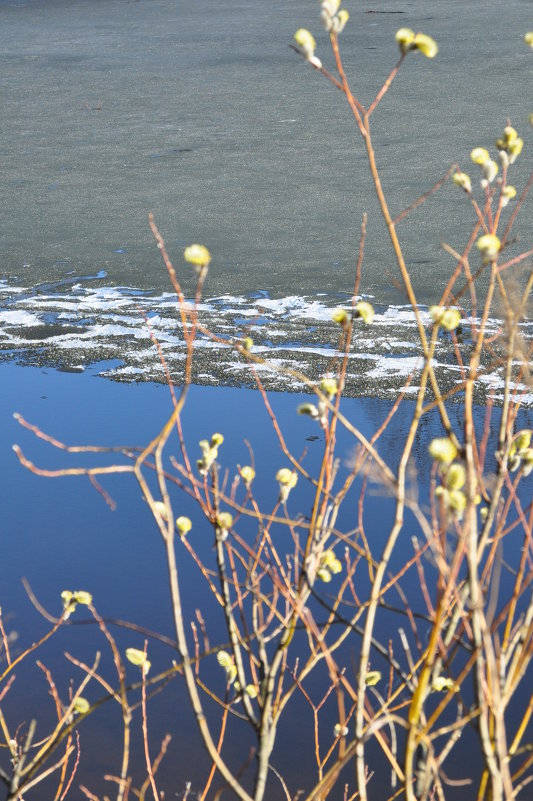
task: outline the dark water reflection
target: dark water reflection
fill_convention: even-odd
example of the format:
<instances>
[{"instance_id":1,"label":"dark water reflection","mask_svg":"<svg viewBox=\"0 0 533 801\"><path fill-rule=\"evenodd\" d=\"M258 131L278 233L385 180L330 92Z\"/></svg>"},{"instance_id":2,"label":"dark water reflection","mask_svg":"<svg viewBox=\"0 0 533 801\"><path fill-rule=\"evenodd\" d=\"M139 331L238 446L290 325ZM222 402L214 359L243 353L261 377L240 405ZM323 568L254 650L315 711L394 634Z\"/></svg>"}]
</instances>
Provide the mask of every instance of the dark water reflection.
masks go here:
<instances>
[{"instance_id":1,"label":"dark water reflection","mask_svg":"<svg viewBox=\"0 0 533 801\"><path fill-rule=\"evenodd\" d=\"M111 512L85 479L44 480L21 469L9 447L16 441L38 466L64 467L69 459L20 428L10 416L14 410L68 444L145 444L166 419L170 407L167 388L156 385L120 385L86 374L74 375L1 364L0 452L3 480L0 485L0 507L2 516L1 605L10 629L19 632L19 645L34 640L47 626L30 604L20 583L25 575L43 606L57 614L63 588L89 589L102 616L131 621L172 638L165 564L159 538L146 505L140 500L131 477L113 477L102 482L118 503L117 511ZM225 434L221 463L233 474L236 465L250 462L244 438L249 439L257 460L257 498L264 509L273 506L277 493L273 473L285 462L258 392L193 386L183 421L193 455L196 442L217 429ZM180 680L152 701L149 726L154 745L170 729L174 737L161 771L161 785L173 799L189 780L197 790L205 776L206 764ZM118 771L120 712L107 707L82 728L82 765L77 779L100 793L103 773ZM307 755L312 731L309 710L301 696L291 706L290 722L280 735L273 762L294 789L309 786L313 769ZM70 678L79 673L61 654L65 650L91 663L97 648L104 649L103 671L112 673L112 662L95 628L74 623L44 648L39 658L51 669L64 698ZM321 456L321 439L309 440L316 432L313 422L294 416L299 396L271 393L271 403L282 424L288 445L296 455L307 449L306 466L312 471ZM27 720L37 713L45 721L53 709L47 708L45 679L30 661L20 668L6 709ZM220 613L204 590L195 568L182 567L182 586L187 614L192 618L199 607L208 623L212 645L219 642ZM377 486L369 489L365 514L366 534L376 551L392 519L392 506ZM343 411L368 436L382 422L389 408L385 401L347 399ZM418 473L413 479L422 499L427 497L429 468L427 442L442 431L435 416L426 417L415 450ZM175 496L175 511L193 518L195 545L204 559L212 560L212 541L194 506L183 496ZM391 465L397 461L411 407L407 403L395 418L381 448ZM473 735L467 733L460 744L461 759L451 759L448 773L455 779L469 772L476 746ZM236 767L253 744L245 728L237 725L228 741L228 761ZM406 620L384 610L377 629L383 642L391 638L396 653L401 653L397 626L408 628ZM339 655L351 677L358 656L359 639L354 634ZM414 519L397 549L390 569L399 569L411 553L409 538L415 529ZM157 670L169 666L174 654L164 645L150 644L150 657ZM377 771L373 786L377 798L385 797L388 780L381 761L372 762L373 748L369 749L371 764ZM119 648L142 647L142 634L115 628ZM423 608L415 572L407 577L405 588L414 610ZM356 498L349 499L338 527L347 531L355 525ZM302 484L291 499L292 511L307 510L308 492ZM203 670L206 681L221 684L220 670L212 658ZM344 463L353 451L353 442L345 435L340 435L339 454ZM134 735L134 762L142 763L139 718ZM326 713L323 723L326 741L336 720ZM454 790L453 799L470 798L468 788ZM371 667L387 671L384 662L375 654ZM458 429L461 423L457 406L449 410ZM308 686L318 698L322 689L318 680ZM92 701L100 693L93 687L85 693ZM83 464L88 460L73 456L72 464ZM269 798L280 797L274 783ZM532 426L530 412L522 424ZM357 588L363 597L366 589L361 583ZM504 574L502 592L510 579ZM180 549L179 560L188 558Z\"/></svg>"}]
</instances>

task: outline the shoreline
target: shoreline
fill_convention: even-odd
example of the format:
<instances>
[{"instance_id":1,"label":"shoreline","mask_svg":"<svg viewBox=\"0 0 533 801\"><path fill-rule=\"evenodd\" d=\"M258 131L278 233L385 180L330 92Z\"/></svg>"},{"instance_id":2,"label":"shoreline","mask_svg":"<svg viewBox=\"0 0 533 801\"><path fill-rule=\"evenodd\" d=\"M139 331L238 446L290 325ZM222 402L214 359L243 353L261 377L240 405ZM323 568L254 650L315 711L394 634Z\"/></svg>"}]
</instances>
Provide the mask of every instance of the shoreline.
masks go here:
<instances>
[{"instance_id":1,"label":"shoreline","mask_svg":"<svg viewBox=\"0 0 533 801\"><path fill-rule=\"evenodd\" d=\"M97 374L122 382L166 382L166 369L177 386L181 382L185 351L175 293L107 285L105 272L83 278L74 277L67 283L47 284L31 288L0 282L0 361L79 372L96 367ZM226 343L216 342L200 331L195 344L193 382L200 385L215 386L256 387L250 363L230 345L250 336L254 341L252 353L272 365L256 364L255 368L267 390L305 392L305 384L282 370L297 370L315 381L335 371L339 326L330 320L333 309L352 307L349 294L273 297L263 291L247 296L224 295L203 299L198 306L199 323ZM363 296L374 303L376 313L371 326L358 321L349 357L345 396L350 397L378 397L390 400L403 390L409 397L415 393L422 363L414 315L408 305L379 306L370 295ZM448 333L439 337L434 362L443 393L451 391L461 383L462 375L454 353L454 342ZM502 380L499 367L491 365L488 353L476 390L476 401L483 404L491 391L497 404ZM470 329L477 321L465 317L456 343L463 357L470 348ZM533 339L533 322L526 320L519 325L524 343ZM503 322L490 318L486 330L493 336L502 330ZM525 385L520 388L525 406L533 406L533 393ZM419 306L423 320L429 326L431 322L427 307ZM164 369L155 342L156 339L167 364Z\"/></svg>"}]
</instances>

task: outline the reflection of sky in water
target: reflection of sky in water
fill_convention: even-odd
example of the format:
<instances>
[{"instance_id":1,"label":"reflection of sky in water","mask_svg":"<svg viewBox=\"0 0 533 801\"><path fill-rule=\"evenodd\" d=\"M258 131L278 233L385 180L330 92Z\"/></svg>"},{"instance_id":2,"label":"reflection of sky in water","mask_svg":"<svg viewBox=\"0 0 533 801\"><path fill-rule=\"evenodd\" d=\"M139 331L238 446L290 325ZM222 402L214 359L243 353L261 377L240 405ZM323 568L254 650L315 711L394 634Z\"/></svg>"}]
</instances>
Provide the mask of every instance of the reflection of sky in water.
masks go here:
<instances>
[{"instance_id":1,"label":"reflection of sky in water","mask_svg":"<svg viewBox=\"0 0 533 801\"><path fill-rule=\"evenodd\" d=\"M10 415L16 410L46 431L70 444L145 444L165 421L170 408L168 391L164 386L119 384L96 378L90 371L78 376L5 364L0 366L2 384L0 442L3 480L0 487L2 517L1 604L10 628L19 632L21 643L36 637L46 627L26 597L19 580L25 575L42 604L53 613L58 612L60 591L67 588L91 590L101 615L131 621L173 637L162 547L146 504L141 501L132 476L102 478L102 483L119 504L112 513L85 478L47 480L33 476L19 466L9 446L16 441L36 464L50 468L95 463L95 457L60 453L19 427ZM244 439L250 440L256 459L255 491L261 508L271 508L277 495L274 471L286 464L258 392L193 387L184 414L184 427L193 459L199 440L219 429L226 437L220 452L222 465L232 478L238 465L251 461ZM198 782L205 765L180 683L175 683L153 703L150 726L154 742L170 728L176 732L160 774L163 783L178 792L187 780ZM303 396L272 393L269 399L280 420L287 444L297 457L306 449L305 466L312 472L321 456L322 439L315 423L294 413ZM70 626L40 654L62 689L77 670L58 656L64 649L90 662L102 644L92 627ZM82 759L89 760L96 752L96 767L88 777L83 767L79 779L95 789L99 770L117 770L108 758L115 752L119 714L110 709L84 728ZM273 762L297 788L305 779L301 765L293 773L311 730L306 706L296 699L286 729L281 732ZM211 642L216 643L219 616L183 549L178 549L183 594L188 615L199 607L208 622ZM392 504L378 484L369 484L365 517L366 535L378 553L392 517ZM435 414L424 418L414 450L415 472L408 481L426 507L428 471L427 441L443 432ZM346 399L342 411L368 436L381 424L389 408L387 401ZM37 680L29 664L17 672L17 683L11 694L19 716L31 716L34 692L46 694L43 680ZM189 515L195 524L190 536L204 559L213 560L211 537L197 510L186 496L176 493L172 495L175 513ZM378 448L391 464L396 463L412 404L404 403ZM379 614L377 631L384 642L390 637L400 659L399 624L411 635L406 621L383 609ZM405 532L396 549L390 570L399 569L411 553L410 536L417 531L414 519L408 516ZM289 502L290 511L306 513L311 495L302 479ZM413 570L404 585L413 612L423 610L418 580ZM353 440L339 429L340 478L354 452ZM360 639L353 634L340 656L351 679ZM356 496L350 495L337 525L342 532L355 526ZM156 669L169 665L173 655L165 646L150 645L151 658ZM142 646L142 634L117 630L119 647ZM450 774L460 775L470 741L467 735L461 743L461 764L450 763ZM220 670L212 660L204 666L204 678L217 684ZM449 408L454 428L461 430L460 408ZM241 534L253 541L254 525L242 522ZM230 753L245 748L236 732ZM287 532L275 529L273 534L282 548ZM380 656L373 654L372 668L385 669ZM324 737L328 737L335 720L325 718ZM504 570L501 598L508 589L509 577ZM334 584L321 587L326 597L335 591ZM92 687L85 693L91 700L100 693ZM111 668L106 652L102 661L106 671ZM533 425L529 412L520 424ZM365 580L360 580L357 589L364 596ZM141 745L137 733L134 738L134 752ZM390 596L391 604L401 606L399 598ZM467 799L466 789L453 797ZM430 586L432 565L426 561ZM379 774L373 787L380 794Z\"/></svg>"}]
</instances>

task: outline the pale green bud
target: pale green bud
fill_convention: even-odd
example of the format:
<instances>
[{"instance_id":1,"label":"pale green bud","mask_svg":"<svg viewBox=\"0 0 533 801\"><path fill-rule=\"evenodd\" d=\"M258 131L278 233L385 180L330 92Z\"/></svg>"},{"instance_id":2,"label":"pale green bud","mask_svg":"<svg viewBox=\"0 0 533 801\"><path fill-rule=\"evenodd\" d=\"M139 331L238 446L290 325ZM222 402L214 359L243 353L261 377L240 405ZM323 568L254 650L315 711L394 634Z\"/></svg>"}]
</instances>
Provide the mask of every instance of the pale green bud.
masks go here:
<instances>
[{"instance_id":1,"label":"pale green bud","mask_svg":"<svg viewBox=\"0 0 533 801\"><path fill-rule=\"evenodd\" d=\"M532 433L531 430L524 430L519 433L514 442L519 453L522 455L520 452L530 447Z\"/></svg>"},{"instance_id":2,"label":"pale green bud","mask_svg":"<svg viewBox=\"0 0 533 801\"><path fill-rule=\"evenodd\" d=\"M528 448L522 452L522 469L523 475L527 477L532 472L533 468L533 448Z\"/></svg>"},{"instance_id":3,"label":"pale green bud","mask_svg":"<svg viewBox=\"0 0 533 801\"><path fill-rule=\"evenodd\" d=\"M454 174L452 179L454 184L462 188L465 192L470 193L471 191L471 180L469 176L465 173L459 171Z\"/></svg>"},{"instance_id":4,"label":"pale green bud","mask_svg":"<svg viewBox=\"0 0 533 801\"><path fill-rule=\"evenodd\" d=\"M197 466L201 475L206 475L218 456L218 447L224 440L223 434L216 433L212 435L210 442L206 440L200 440L199 445L203 454L203 458L197 461Z\"/></svg>"},{"instance_id":5,"label":"pale green bud","mask_svg":"<svg viewBox=\"0 0 533 801\"><path fill-rule=\"evenodd\" d=\"M480 237L477 241L476 245L482 255L484 263L488 263L497 259L501 246L500 239L494 234L487 234Z\"/></svg>"},{"instance_id":6,"label":"pale green bud","mask_svg":"<svg viewBox=\"0 0 533 801\"><path fill-rule=\"evenodd\" d=\"M502 207L504 207L508 204L510 200L515 198L517 194L517 191L515 187L511 185L506 185L502 192Z\"/></svg>"},{"instance_id":7,"label":"pale green bud","mask_svg":"<svg viewBox=\"0 0 533 801\"><path fill-rule=\"evenodd\" d=\"M324 552L321 557L320 562L320 566L326 568L333 574L339 574L342 570L342 564L336 556L333 550L330 549Z\"/></svg>"},{"instance_id":8,"label":"pale green bud","mask_svg":"<svg viewBox=\"0 0 533 801\"><path fill-rule=\"evenodd\" d=\"M348 325L350 321L350 315L345 309L339 308L333 311L331 315L333 322L340 324L344 327Z\"/></svg>"},{"instance_id":9,"label":"pale green bud","mask_svg":"<svg viewBox=\"0 0 533 801\"><path fill-rule=\"evenodd\" d=\"M85 605L90 605L92 602L92 596L89 592L83 591L65 591L67 590L61 592L61 596L63 604L64 616L64 620L68 619L75 609L78 604Z\"/></svg>"},{"instance_id":10,"label":"pale green bud","mask_svg":"<svg viewBox=\"0 0 533 801\"><path fill-rule=\"evenodd\" d=\"M349 731L348 727L347 726L343 726L342 727L340 723L337 723L334 727L334 735L336 738L341 736L344 737L348 735Z\"/></svg>"},{"instance_id":11,"label":"pale green bud","mask_svg":"<svg viewBox=\"0 0 533 801\"><path fill-rule=\"evenodd\" d=\"M433 679L432 684L432 690L437 692L441 692L451 690L457 692L459 688L455 682L451 678L442 676L438 676Z\"/></svg>"},{"instance_id":12,"label":"pale green bud","mask_svg":"<svg viewBox=\"0 0 533 801\"><path fill-rule=\"evenodd\" d=\"M524 142L522 138L517 137L514 141L510 143L508 148L509 156L509 160L510 164L513 164L522 151Z\"/></svg>"},{"instance_id":13,"label":"pale green bud","mask_svg":"<svg viewBox=\"0 0 533 801\"><path fill-rule=\"evenodd\" d=\"M77 604L86 605L90 605L93 599L91 593L84 591L74 591L73 598Z\"/></svg>"},{"instance_id":14,"label":"pale green bud","mask_svg":"<svg viewBox=\"0 0 533 801\"><path fill-rule=\"evenodd\" d=\"M498 156L500 161L500 163L504 169L507 169L509 165L509 156L506 150L501 148L498 152Z\"/></svg>"},{"instance_id":15,"label":"pale green bud","mask_svg":"<svg viewBox=\"0 0 533 801\"><path fill-rule=\"evenodd\" d=\"M495 178L499 170L498 164L490 158L481 165L485 180L481 182L483 187L491 183Z\"/></svg>"},{"instance_id":16,"label":"pale green bud","mask_svg":"<svg viewBox=\"0 0 533 801\"><path fill-rule=\"evenodd\" d=\"M462 464L454 463L447 470L445 479L448 489L453 490L458 490L462 488L466 481L466 470Z\"/></svg>"},{"instance_id":17,"label":"pale green bud","mask_svg":"<svg viewBox=\"0 0 533 801\"><path fill-rule=\"evenodd\" d=\"M245 687L245 691L248 696L252 699L256 698L258 694L258 690L257 689L254 685L250 684Z\"/></svg>"},{"instance_id":18,"label":"pale green bud","mask_svg":"<svg viewBox=\"0 0 533 801\"><path fill-rule=\"evenodd\" d=\"M134 648L128 648L125 653L127 658L129 662L136 666L140 667L145 676L149 671L151 666L151 662L147 659L146 654L142 650Z\"/></svg>"},{"instance_id":19,"label":"pale green bud","mask_svg":"<svg viewBox=\"0 0 533 801\"><path fill-rule=\"evenodd\" d=\"M239 474L242 480L248 488L255 477L256 474L254 469L250 466L245 466L239 469Z\"/></svg>"},{"instance_id":20,"label":"pale green bud","mask_svg":"<svg viewBox=\"0 0 533 801\"><path fill-rule=\"evenodd\" d=\"M458 490L450 490L448 498L448 504L450 509L457 518L460 520L466 507L466 496L462 491Z\"/></svg>"},{"instance_id":21,"label":"pale green bud","mask_svg":"<svg viewBox=\"0 0 533 801\"><path fill-rule=\"evenodd\" d=\"M334 558L329 562L328 567L330 571L334 574L339 574L342 570L342 564L338 558Z\"/></svg>"},{"instance_id":22,"label":"pale green bud","mask_svg":"<svg viewBox=\"0 0 533 801\"><path fill-rule=\"evenodd\" d=\"M365 676L365 684L368 686L373 686L377 684L381 680L382 676L381 672L377 670L373 670L367 672Z\"/></svg>"},{"instance_id":23,"label":"pale green bud","mask_svg":"<svg viewBox=\"0 0 533 801\"><path fill-rule=\"evenodd\" d=\"M307 415L316 420L319 416L319 412L316 406L310 403L302 403L297 408L297 413L300 415Z\"/></svg>"},{"instance_id":24,"label":"pale green bud","mask_svg":"<svg viewBox=\"0 0 533 801\"><path fill-rule=\"evenodd\" d=\"M516 130L510 125L504 128L504 141L508 144L516 140L518 135Z\"/></svg>"},{"instance_id":25,"label":"pale green bud","mask_svg":"<svg viewBox=\"0 0 533 801\"><path fill-rule=\"evenodd\" d=\"M431 457L442 464L451 464L457 455L457 449L453 442L448 437L438 438L433 439L428 448Z\"/></svg>"},{"instance_id":26,"label":"pale green bud","mask_svg":"<svg viewBox=\"0 0 533 801\"><path fill-rule=\"evenodd\" d=\"M519 469L521 462L521 458L517 455L510 455L509 458L508 463L508 467L511 472L514 472Z\"/></svg>"},{"instance_id":27,"label":"pale green bud","mask_svg":"<svg viewBox=\"0 0 533 801\"><path fill-rule=\"evenodd\" d=\"M439 486L435 489L435 493L436 497L440 498L447 506L448 504L449 494L448 490L444 487L443 486Z\"/></svg>"},{"instance_id":28,"label":"pale green bud","mask_svg":"<svg viewBox=\"0 0 533 801\"><path fill-rule=\"evenodd\" d=\"M429 313L431 318L434 323L440 323L441 318L444 313L444 307L435 305L429 307Z\"/></svg>"},{"instance_id":29,"label":"pale green bud","mask_svg":"<svg viewBox=\"0 0 533 801\"><path fill-rule=\"evenodd\" d=\"M209 251L205 246L197 244L193 244L184 249L184 260L198 268L206 268L209 264L211 260L211 255Z\"/></svg>"},{"instance_id":30,"label":"pale green bud","mask_svg":"<svg viewBox=\"0 0 533 801\"><path fill-rule=\"evenodd\" d=\"M321 380L320 388L324 393L330 399L336 395L338 391L338 386L337 381L333 378L328 378L326 377Z\"/></svg>"},{"instance_id":31,"label":"pale green bud","mask_svg":"<svg viewBox=\"0 0 533 801\"><path fill-rule=\"evenodd\" d=\"M375 314L373 306L369 303L365 301L359 301L355 306L354 310L355 316L360 318L367 324L372 324Z\"/></svg>"},{"instance_id":32,"label":"pale green bud","mask_svg":"<svg viewBox=\"0 0 533 801\"><path fill-rule=\"evenodd\" d=\"M220 666L226 669L230 667L233 663L232 658L228 652L224 651L220 651L217 655L217 660Z\"/></svg>"},{"instance_id":33,"label":"pale green bud","mask_svg":"<svg viewBox=\"0 0 533 801\"><path fill-rule=\"evenodd\" d=\"M294 34L294 39L307 59L309 59L314 56L314 51L316 47L316 41L310 32L306 29L301 28Z\"/></svg>"},{"instance_id":34,"label":"pale green bud","mask_svg":"<svg viewBox=\"0 0 533 801\"><path fill-rule=\"evenodd\" d=\"M419 50L425 57L432 59L438 54L438 46L434 39L429 36L422 33L417 33L414 38L411 45L411 49Z\"/></svg>"},{"instance_id":35,"label":"pale green bud","mask_svg":"<svg viewBox=\"0 0 533 801\"><path fill-rule=\"evenodd\" d=\"M395 35L395 39L399 46L400 50L403 54L407 53L411 49L415 36L414 31L408 28L402 28L397 31Z\"/></svg>"},{"instance_id":36,"label":"pale green bud","mask_svg":"<svg viewBox=\"0 0 533 801\"><path fill-rule=\"evenodd\" d=\"M288 468L281 468L276 475L276 480L278 481L280 489L279 499L281 503L285 503L287 500L290 492L296 485L298 480L298 476L296 472L292 471Z\"/></svg>"},{"instance_id":37,"label":"pale green bud","mask_svg":"<svg viewBox=\"0 0 533 801\"><path fill-rule=\"evenodd\" d=\"M331 14L324 8L322 8L320 15L321 22L326 32L331 32L333 27L333 18Z\"/></svg>"},{"instance_id":38,"label":"pale green bud","mask_svg":"<svg viewBox=\"0 0 533 801\"><path fill-rule=\"evenodd\" d=\"M505 126L503 138L497 140L496 145L501 153L505 153L508 154L508 163L512 164L521 153L523 146L523 140L518 135L516 130L510 126Z\"/></svg>"},{"instance_id":39,"label":"pale green bud","mask_svg":"<svg viewBox=\"0 0 533 801\"><path fill-rule=\"evenodd\" d=\"M181 516L176 519L176 526L180 535L183 537L186 536L192 527L192 522L187 516Z\"/></svg>"},{"instance_id":40,"label":"pale green bud","mask_svg":"<svg viewBox=\"0 0 533 801\"><path fill-rule=\"evenodd\" d=\"M533 48L533 32L529 32L525 34L524 38L524 42L529 46Z\"/></svg>"},{"instance_id":41,"label":"pale green bud","mask_svg":"<svg viewBox=\"0 0 533 801\"><path fill-rule=\"evenodd\" d=\"M461 317L460 313L458 309L449 308L444 311L439 321L440 325L448 331L452 331L458 327L461 321Z\"/></svg>"},{"instance_id":42,"label":"pale green bud","mask_svg":"<svg viewBox=\"0 0 533 801\"><path fill-rule=\"evenodd\" d=\"M347 22L349 18L349 12L343 9L338 12L338 14L332 19L332 29L334 33L340 34L344 29Z\"/></svg>"},{"instance_id":43,"label":"pale green bud","mask_svg":"<svg viewBox=\"0 0 533 801\"><path fill-rule=\"evenodd\" d=\"M224 651L220 651L217 655L217 660L219 664L224 670L226 675L226 679L229 684L233 684L236 678L237 674L237 669L233 661L233 659L228 652Z\"/></svg>"},{"instance_id":44,"label":"pale green bud","mask_svg":"<svg viewBox=\"0 0 533 801\"><path fill-rule=\"evenodd\" d=\"M220 512L217 516L216 521L217 527L222 531L228 531L231 527L233 523L233 516L228 512Z\"/></svg>"},{"instance_id":45,"label":"pale green bud","mask_svg":"<svg viewBox=\"0 0 533 801\"><path fill-rule=\"evenodd\" d=\"M75 699L73 706L73 711L77 714L85 714L90 710L90 705L88 701L84 698L80 696Z\"/></svg>"},{"instance_id":46,"label":"pale green bud","mask_svg":"<svg viewBox=\"0 0 533 801\"><path fill-rule=\"evenodd\" d=\"M482 165L487 162L491 158L488 152L485 148L477 147L472 150L470 155L471 159L475 164Z\"/></svg>"},{"instance_id":47,"label":"pale green bud","mask_svg":"<svg viewBox=\"0 0 533 801\"><path fill-rule=\"evenodd\" d=\"M308 58L308 61L310 64L318 69L322 69L322 62L317 56L313 55Z\"/></svg>"},{"instance_id":48,"label":"pale green bud","mask_svg":"<svg viewBox=\"0 0 533 801\"><path fill-rule=\"evenodd\" d=\"M159 515L164 522L168 521L168 515L166 506L164 502L160 501L153 501L153 508L157 515Z\"/></svg>"},{"instance_id":49,"label":"pale green bud","mask_svg":"<svg viewBox=\"0 0 533 801\"><path fill-rule=\"evenodd\" d=\"M297 484L298 477L297 473L293 471L288 468L281 468L276 475L276 479L280 485L293 487Z\"/></svg>"},{"instance_id":50,"label":"pale green bud","mask_svg":"<svg viewBox=\"0 0 533 801\"><path fill-rule=\"evenodd\" d=\"M331 16L335 15L339 8L342 0L324 0L321 4L321 8L325 11Z\"/></svg>"}]
</instances>

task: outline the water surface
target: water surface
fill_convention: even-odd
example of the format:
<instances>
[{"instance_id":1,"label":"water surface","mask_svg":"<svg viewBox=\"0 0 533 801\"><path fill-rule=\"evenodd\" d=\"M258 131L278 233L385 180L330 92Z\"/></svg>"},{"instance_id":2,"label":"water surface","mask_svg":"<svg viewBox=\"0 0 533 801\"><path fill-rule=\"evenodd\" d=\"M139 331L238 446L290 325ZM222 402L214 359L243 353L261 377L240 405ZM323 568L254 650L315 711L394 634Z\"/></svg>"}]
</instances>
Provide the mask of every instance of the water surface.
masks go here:
<instances>
[{"instance_id":1,"label":"water surface","mask_svg":"<svg viewBox=\"0 0 533 801\"><path fill-rule=\"evenodd\" d=\"M206 292L242 294L261 289L283 295L350 290L362 212L370 214L363 287L381 302L404 300L394 287L397 271L377 210L360 139L343 96L288 48L295 30L303 25L316 33L318 55L333 69L327 36L320 28L316 1L239 2L155 0L2 0L0 7L0 87L4 112L0 140L4 160L0 188L1 272L31 285L67 274L86 275L105 268L112 283L163 289L168 283L146 222L152 210L181 272L181 249L192 241L205 242L215 254ZM509 117L527 140L512 179L520 188L532 165L531 136L525 129L529 111L531 55L522 38L531 25L527 0L501 2L372 2L362 3L345 2L352 17L340 40L348 74L362 101L367 104L398 57L393 33L402 25L429 33L440 43L439 56L432 61L412 54L372 123L384 185L394 211L399 212L456 162L470 171L468 152L476 145L492 147ZM450 185L400 228L421 302L430 302L453 266L439 248L443 239L460 248L474 219L465 198ZM517 230L524 242L531 238L531 216L525 214Z\"/></svg>"}]
</instances>

